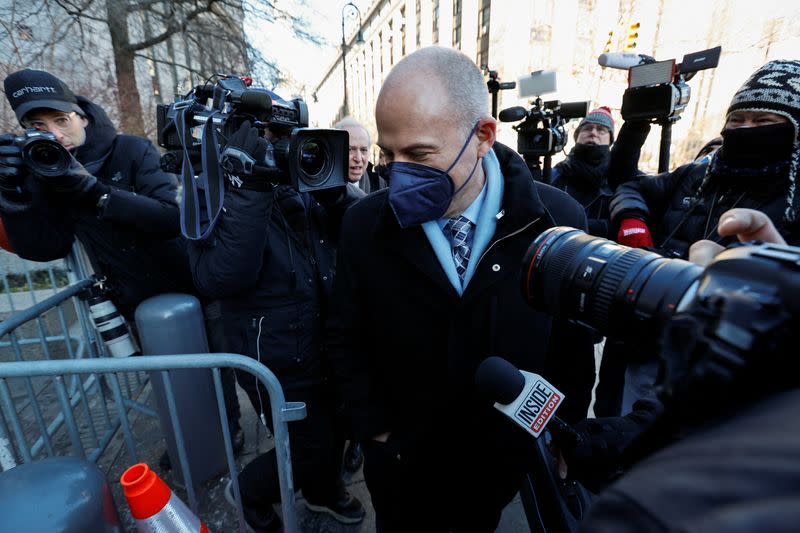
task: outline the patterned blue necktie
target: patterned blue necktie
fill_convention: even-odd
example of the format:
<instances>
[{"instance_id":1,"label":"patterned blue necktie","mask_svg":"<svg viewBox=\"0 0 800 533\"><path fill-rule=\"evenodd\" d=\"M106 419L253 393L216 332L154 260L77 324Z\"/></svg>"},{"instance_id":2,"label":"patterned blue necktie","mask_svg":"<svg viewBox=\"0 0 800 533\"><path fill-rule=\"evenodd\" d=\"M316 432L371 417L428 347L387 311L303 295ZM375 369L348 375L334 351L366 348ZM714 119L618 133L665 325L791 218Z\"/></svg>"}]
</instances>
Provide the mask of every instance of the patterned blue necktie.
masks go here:
<instances>
[{"instance_id":1,"label":"patterned blue necktie","mask_svg":"<svg viewBox=\"0 0 800 533\"><path fill-rule=\"evenodd\" d=\"M465 273L469 262L470 254L470 249L467 243L473 223L468 219L462 215L455 218L449 219L446 225L452 236L452 252L457 272L461 281L463 282Z\"/></svg>"}]
</instances>

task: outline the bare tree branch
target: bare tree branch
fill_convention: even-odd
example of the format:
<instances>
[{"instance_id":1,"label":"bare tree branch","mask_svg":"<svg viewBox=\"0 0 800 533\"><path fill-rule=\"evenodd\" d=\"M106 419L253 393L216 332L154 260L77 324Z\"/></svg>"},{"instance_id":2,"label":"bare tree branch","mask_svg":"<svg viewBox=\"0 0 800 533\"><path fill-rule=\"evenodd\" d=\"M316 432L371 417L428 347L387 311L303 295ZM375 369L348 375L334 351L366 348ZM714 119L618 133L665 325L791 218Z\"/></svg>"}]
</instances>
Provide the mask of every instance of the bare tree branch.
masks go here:
<instances>
[{"instance_id":1,"label":"bare tree branch","mask_svg":"<svg viewBox=\"0 0 800 533\"><path fill-rule=\"evenodd\" d=\"M218 0L207 0L206 6L198 8L186 14L180 22L172 21L165 31L158 35L135 44L128 45L128 50L135 51L150 47L160 43L167 39L171 35L175 33L184 31L190 22L202 14L210 11L213 6Z\"/></svg>"},{"instance_id":2,"label":"bare tree branch","mask_svg":"<svg viewBox=\"0 0 800 533\"><path fill-rule=\"evenodd\" d=\"M208 74L199 71L195 69L181 63L174 61L163 60L158 58L152 57L142 54L135 54L135 58L136 57L152 61L157 63L166 65L179 67L201 77Z\"/></svg>"}]
</instances>

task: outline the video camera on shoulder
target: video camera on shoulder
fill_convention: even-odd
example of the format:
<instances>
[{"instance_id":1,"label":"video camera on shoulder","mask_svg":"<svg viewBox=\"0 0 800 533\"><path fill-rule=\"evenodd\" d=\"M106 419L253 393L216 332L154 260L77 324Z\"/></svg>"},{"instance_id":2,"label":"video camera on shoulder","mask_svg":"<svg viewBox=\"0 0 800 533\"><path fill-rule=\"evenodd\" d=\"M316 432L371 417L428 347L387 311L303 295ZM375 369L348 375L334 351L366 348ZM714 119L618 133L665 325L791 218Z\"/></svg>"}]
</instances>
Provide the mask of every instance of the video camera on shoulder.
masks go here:
<instances>
[{"instance_id":1,"label":"video camera on shoulder","mask_svg":"<svg viewBox=\"0 0 800 533\"><path fill-rule=\"evenodd\" d=\"M309 118L307 105L300 97L287 101L267 89L250 87L248 78L243 79L232 75L221 76L214 84L207 83L197 86L171 104L161 104L157 106L158 145L169 150L162 158L162 170L180 175L184 157L184 143L190 160L196 166L200 166L204 127L208 120L212 120L220 146L213 147L220 153L224 145L246 120L262 133L270 131L270 149L264 161L239 161L241 172L261 172L271 180L290 184L302 192L324 189L345 185L349 142L347 131L308 128ZM177 120L182 112L184 120Z\"/></svg>"},{"instance_id":2,"label":"video camera on shoulder","mask_svg":"<svg viewBox=\"0 0 800 533\"><path fill-rule=\"evenodd\" d=\"M518 83L520 97L535 96L530 110L517 106L505 109L500 112L499 117L502 122L521 122L512 128L518 133L518 152L525 159L535 176L540 173L546 181L549 176L551 156L563 150L568 140L564 127L568 120L585 117L589 110L590 101L574 102L562 102L558 100L542 102L541 95L556 92L556 73L552 71L535 71L529 76L521 78ZM545 157L544 170L540 170L540 157Z\"/></svg>"}]
</instances>

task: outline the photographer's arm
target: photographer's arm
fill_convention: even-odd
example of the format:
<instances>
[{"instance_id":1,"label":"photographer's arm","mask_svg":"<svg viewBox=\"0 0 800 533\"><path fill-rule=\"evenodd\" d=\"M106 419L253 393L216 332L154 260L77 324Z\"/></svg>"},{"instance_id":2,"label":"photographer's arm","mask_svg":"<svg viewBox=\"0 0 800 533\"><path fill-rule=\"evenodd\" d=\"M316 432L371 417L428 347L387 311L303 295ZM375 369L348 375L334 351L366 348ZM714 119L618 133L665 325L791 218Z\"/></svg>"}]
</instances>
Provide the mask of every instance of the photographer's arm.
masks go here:
<instances>
[{"instance_id":1,"label":"photographer's arm","mask_svg":"<svg viewBox=\"0 0 800 533\"><path fill-rule=\"evenodd\" d=\"M75 239L74 228L74 222L70 214L63 209L46 205L41 201L35 202L26 210L19 212L8 211L5 199L0 204L0 211L8 239L16 254L25 259L43 262L62 258L69 254Z\"/></svg>"},{"instance_id":2,"label":"photographer's arm","mask_svg":"<svg viewBox=\"0 0 800 533\"><path fill-rule=\"evenodd\" d=\"M650 122L635 121L637 122L625 122L620 129L617 138L611 148L608 172L608 183L613 191L620 185L636 179L636 177L642 174L638 167L642 147L648 136L650 129Z\"/></svg>"},{"instance_id":3,"label":"photographer's arm","mask_svg":"<svg viewBox=\"0 0 800 533\"><path fill-rule=\"evenodd\" d=\"M210 235L202 241L189 241L188 250L194 283L200 293L210 298L225 298L256 286L261 269L269 230L269 222L274 203L274 197L272 191L261 191L247 190L229 187L225 194L224 207Z\"/></svg>"},{"instance_id":4,"label":"photographer's arm","mask_svg":"<svg viewBox=\"0 0 800 533\"><path fill-rule=\"evenodd\" d=\"M108 198L98 216L102 220L107 220L131 227L144 234L159 238L172 238L180 235L180 226L176 176L161 171L159 154L153 145L148 143L146 148L138 163L135 177L131 178L135 185L135 191L126 191L100 182L95 186L94 197L98 198L104 194L108 194Z\"/></svg>"}]
</instances>

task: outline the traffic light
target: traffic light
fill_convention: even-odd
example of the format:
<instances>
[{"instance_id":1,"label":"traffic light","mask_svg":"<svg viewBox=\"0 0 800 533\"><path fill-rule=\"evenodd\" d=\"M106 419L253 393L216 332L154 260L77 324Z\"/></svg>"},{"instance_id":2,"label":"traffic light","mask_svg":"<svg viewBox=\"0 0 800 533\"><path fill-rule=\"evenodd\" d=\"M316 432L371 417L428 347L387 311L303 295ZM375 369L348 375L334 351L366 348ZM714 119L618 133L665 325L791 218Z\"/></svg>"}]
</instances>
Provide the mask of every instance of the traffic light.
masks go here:
<instances>
[{"instance_id":1,"label":"traffic light","mask_svg":"<svg viewBox=\"0 0 800 533\"><path fill-rule=\"evenodd\" d=\"M606 43L604 48L603 53L607 53L611 51L612 45L612 41L614 32L609 30L608 35L608 39Z\"/></svg>"},{"instance_id":2,"label":"traffic light","mask_svg":"<svg viewBox=\"0 0 800 533\"><path fill-rule=\"evenodd\" d=\"M639 35L637 30L641 27L639 22L634 23L629 25L629 27L625 42L624 49L625 51L629 51L633 50L636 46L636 40Z\"/></svg>"}]
</instances>

